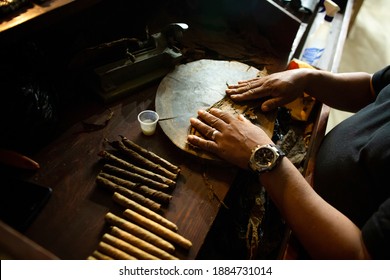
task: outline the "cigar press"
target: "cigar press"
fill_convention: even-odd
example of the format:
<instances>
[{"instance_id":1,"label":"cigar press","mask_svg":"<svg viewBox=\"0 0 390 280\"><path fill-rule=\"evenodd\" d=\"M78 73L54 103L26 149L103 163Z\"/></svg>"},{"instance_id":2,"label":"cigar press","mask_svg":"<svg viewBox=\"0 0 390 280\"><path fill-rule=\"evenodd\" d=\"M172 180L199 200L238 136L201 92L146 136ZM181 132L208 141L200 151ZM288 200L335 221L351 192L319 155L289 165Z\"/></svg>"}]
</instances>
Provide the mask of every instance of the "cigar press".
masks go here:
<instances>
[{"instance_id":1,"label":"cigar press","mask_svg":"<svg viewBox=\"0 0 390 280\"><path fill-rule=\"evenodd\" d=\"M164 76L179 62L182 57L181 50L174 45L181 40L184 30L188 29L188 25L184 23L171 23L160 32L150 35L147 34L147 39L138 43L139 49L131 52L127 49L124 58L118 60L95 68L93 72L95 83L95 88L98 94L107 102L114 100L127 95L144 86Z\"/></svg>"}]
</instances>

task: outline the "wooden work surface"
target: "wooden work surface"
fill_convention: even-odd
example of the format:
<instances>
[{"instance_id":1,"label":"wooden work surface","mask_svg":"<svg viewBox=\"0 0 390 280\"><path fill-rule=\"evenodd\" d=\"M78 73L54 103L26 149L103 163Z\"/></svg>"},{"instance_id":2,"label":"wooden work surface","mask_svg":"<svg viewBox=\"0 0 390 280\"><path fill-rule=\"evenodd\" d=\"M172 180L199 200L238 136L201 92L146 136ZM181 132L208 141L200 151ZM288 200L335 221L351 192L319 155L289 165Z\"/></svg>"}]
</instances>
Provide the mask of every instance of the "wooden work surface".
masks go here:
<instances>
[{"instance_id":1,"label":"wooden work surface","mask_svg":"<svg viewBox=\"0 0 390 280\"><path fill-rule=\"evenodd\" d=\"M143 136L137 122L137 114L144 109L153 109L157 84L137 93L120 102L108 106L115 114L104 129L87 133L83 131L82 121L103 124L110 112L107 107L98 103L74 109L70 114L73 121L60 136L33 157L42 167L28 180L53 188L53 193L46 206L25 234L34 241L62 259L85 259L95 250L101 237L109 229L103 218L107 212L119 213L124 210L116 205L111 199L112 193L95 185L95 179L103 165L97 153L105 148L103 139L116 140L122 135L181 167L181 171L176 187L172 193L173 197L167 209L164 209L164 216L178 225L179 233L193 242L193 247L188 251L178 251L177 256L182 259L194 259L200 249L221 205L220 201L224 199L235 176L235 169L225 166L212 165L204 163L177 148L165 135L159 126L154 136Z\"/></svg>"}]
</instances>

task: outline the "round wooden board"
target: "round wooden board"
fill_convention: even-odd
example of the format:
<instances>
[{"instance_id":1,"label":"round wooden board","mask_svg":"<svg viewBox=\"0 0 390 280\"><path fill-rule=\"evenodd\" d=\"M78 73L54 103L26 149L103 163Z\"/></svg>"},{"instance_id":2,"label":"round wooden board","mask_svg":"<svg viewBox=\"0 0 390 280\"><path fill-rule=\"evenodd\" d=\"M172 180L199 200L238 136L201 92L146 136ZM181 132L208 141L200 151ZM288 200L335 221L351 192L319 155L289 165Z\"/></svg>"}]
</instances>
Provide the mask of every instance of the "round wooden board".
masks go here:
<instances>
[{"instance_id":1,"label":"round wooden board","mask_svg":"<svg viewBox=\"0 0 390 280\"><path fill-rule=\"evenodd\" d=\"M260 71L255 68L239 62L233 61L223 61L203 59L185 64L179 65L171 72L164 77L157 90L155 104L157 112L161 119L172 118L160 121L159 124L166 135L177 147L189 153L205 159L216 160L218 159L208 153L190 146L187 142L187 136L190 128L189 117L197 117L197 112L200 108L205 110L224 97L227 84L235 84L239 81L255 78Z\"/></svg>"}]
</instances>

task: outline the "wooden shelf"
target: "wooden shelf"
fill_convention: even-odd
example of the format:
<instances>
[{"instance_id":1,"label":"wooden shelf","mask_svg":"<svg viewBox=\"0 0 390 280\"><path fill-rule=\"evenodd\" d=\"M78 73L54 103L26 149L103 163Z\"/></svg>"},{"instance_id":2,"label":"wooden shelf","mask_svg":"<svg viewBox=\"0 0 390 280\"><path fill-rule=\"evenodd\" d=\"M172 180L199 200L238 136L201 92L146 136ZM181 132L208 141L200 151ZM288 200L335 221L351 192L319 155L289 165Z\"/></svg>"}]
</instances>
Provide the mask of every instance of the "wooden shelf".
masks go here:
<instances>
[{"instance_id":1,"label":"wooden shelf","mask_svg":"<svg viewBox=\"0 0 390 280\"><path fill-rule=\"evenodd\" d=\"M31 33L31 31L41 28L43 26L51 24L58 20L59 20L72 14L87 8L101 1L102 0L48 0L42 3L37 3L33 2L1 19L0 24L0 36L4 37L7 36L11 38L17 38L21 35L27 35Z\"/></svg>"},{"instance_id":2,"label":"wooden shelf","mask_svg":"<svg viewBox=\"0 0 390 280\"><path fill-rule=\"evenodd\" d=\"M52 1L47 1L41 4L30 3L32 4L27 6L20 9L11 14L3 20L0 26L0 32L5 31L26 22L36 18L49 12L75 1L73 0L50 0Z\"/></svg>"}]
</instances>

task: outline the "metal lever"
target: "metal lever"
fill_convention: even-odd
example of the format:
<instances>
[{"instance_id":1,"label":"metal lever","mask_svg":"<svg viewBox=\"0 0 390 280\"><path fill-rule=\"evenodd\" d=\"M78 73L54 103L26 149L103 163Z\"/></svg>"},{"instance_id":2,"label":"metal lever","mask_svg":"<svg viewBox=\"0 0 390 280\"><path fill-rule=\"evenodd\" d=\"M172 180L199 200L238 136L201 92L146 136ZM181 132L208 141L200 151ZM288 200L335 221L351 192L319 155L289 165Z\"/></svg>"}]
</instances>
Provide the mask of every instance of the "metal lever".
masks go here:
<instances>
[{"instance_id":1,"label":"metal lever","mask_svg":"<svg viewBox=\"0 0 390 280\"><path fill-rule=\"evenodd\" d=\"M176 50L175 44L179 42L180 43L183 37L183 32L188 29L188 25L184 23L171 23L162 30L164 31L161 32L164 36L167 42L167 45L171 48L175 50Z\"/></svg>"}]
</instances>

